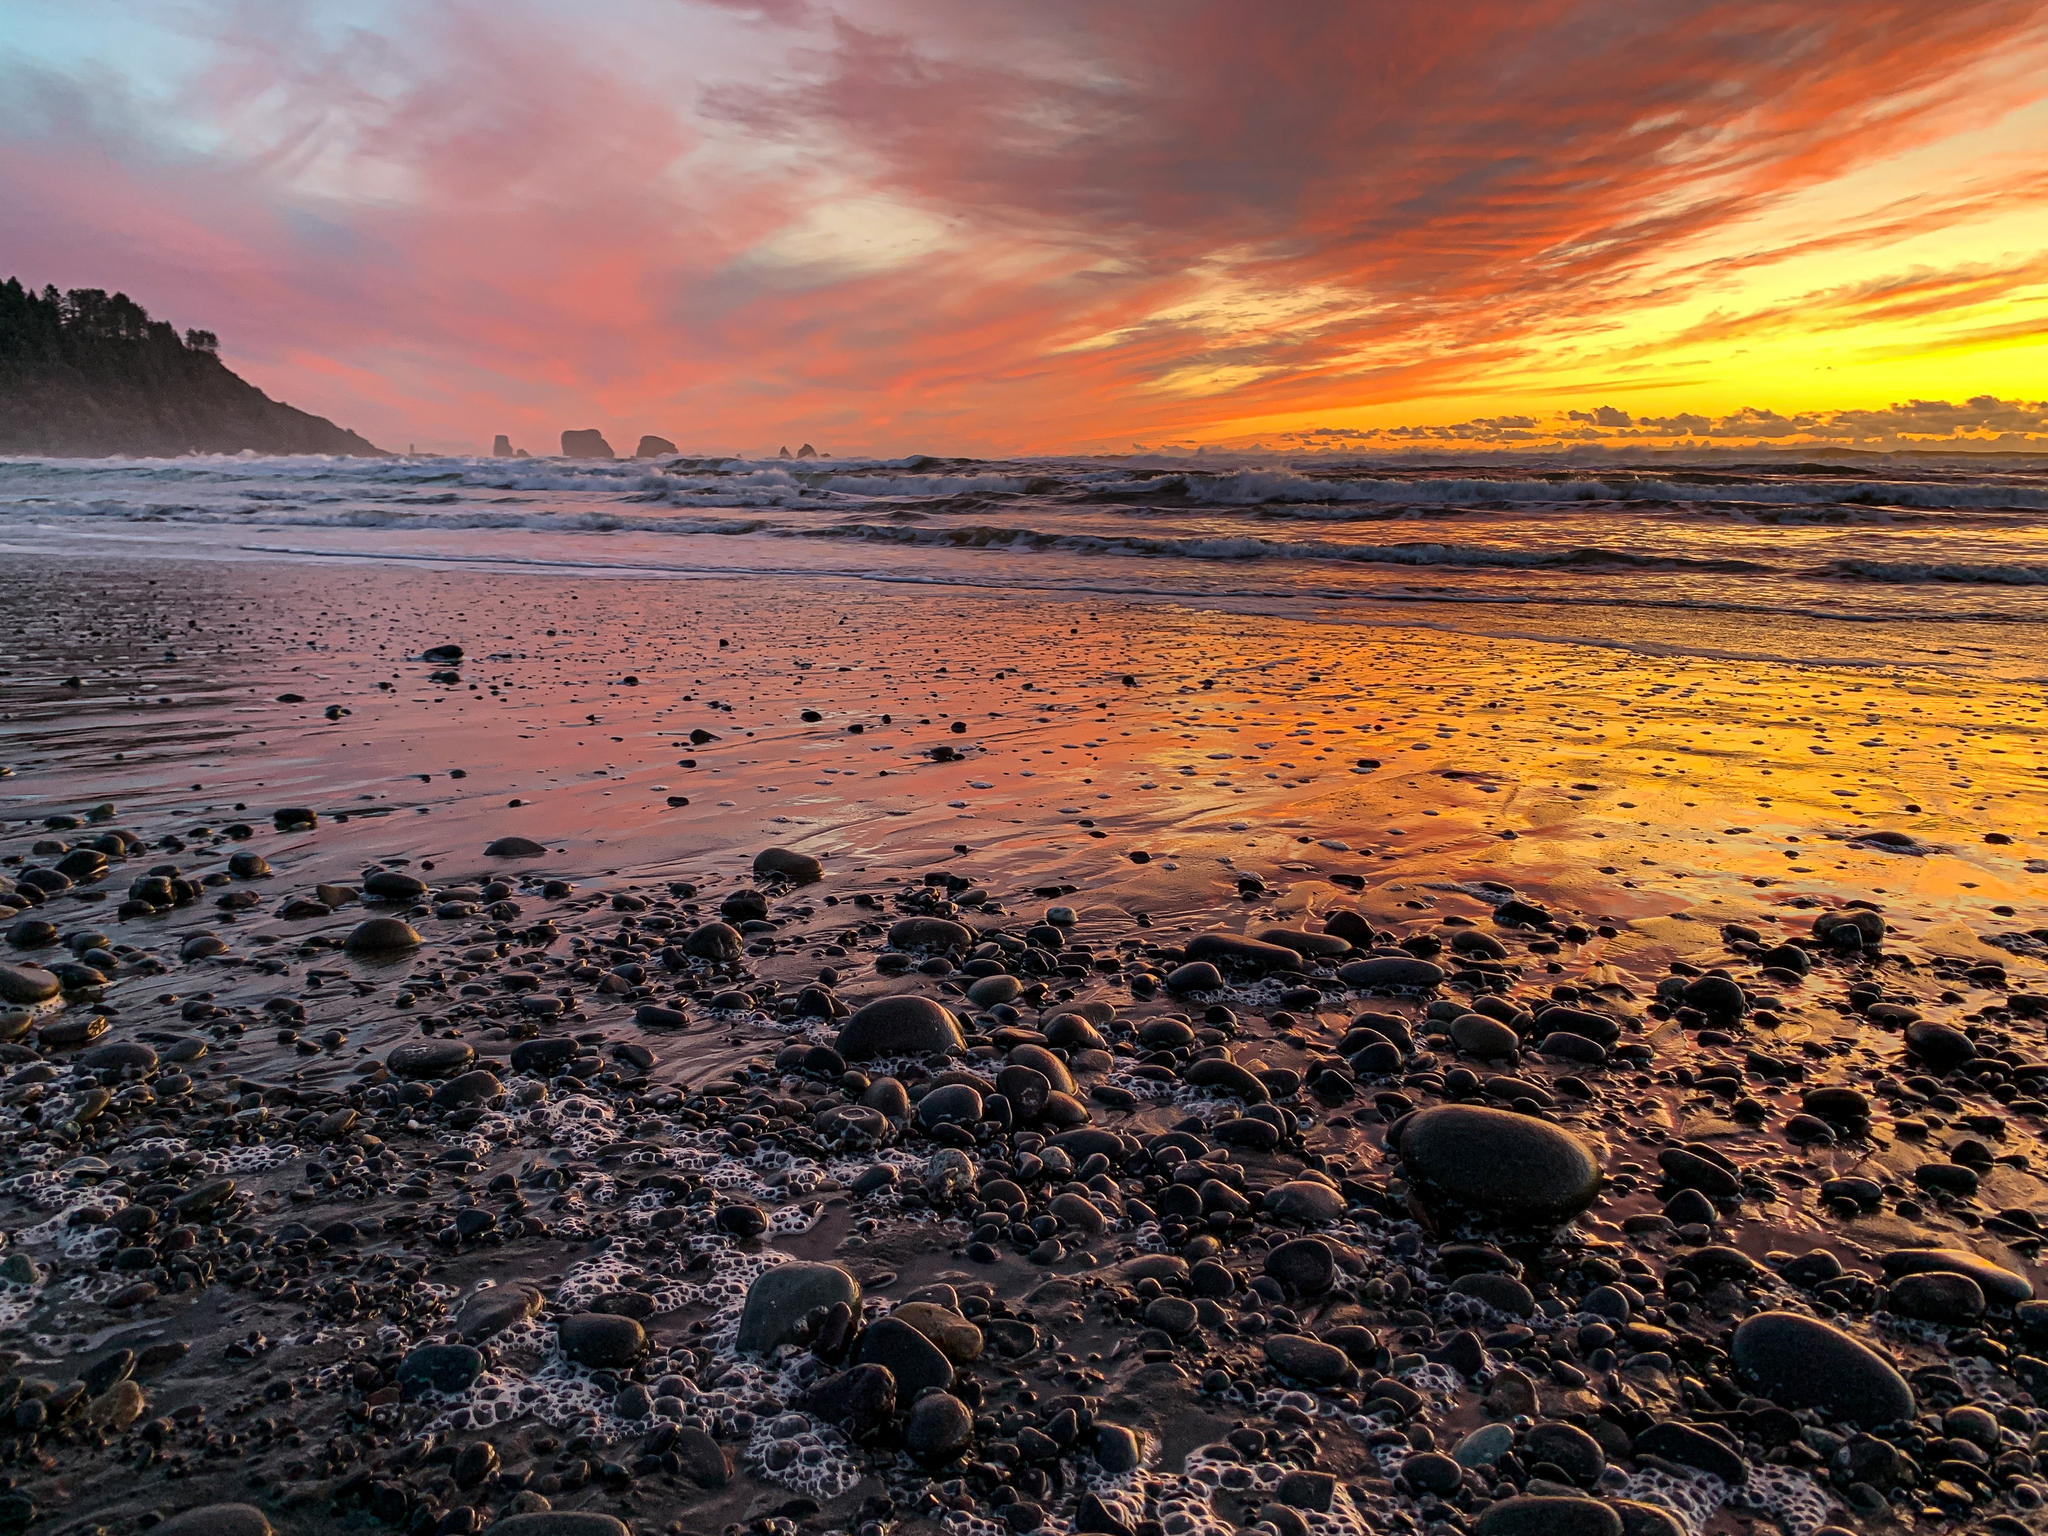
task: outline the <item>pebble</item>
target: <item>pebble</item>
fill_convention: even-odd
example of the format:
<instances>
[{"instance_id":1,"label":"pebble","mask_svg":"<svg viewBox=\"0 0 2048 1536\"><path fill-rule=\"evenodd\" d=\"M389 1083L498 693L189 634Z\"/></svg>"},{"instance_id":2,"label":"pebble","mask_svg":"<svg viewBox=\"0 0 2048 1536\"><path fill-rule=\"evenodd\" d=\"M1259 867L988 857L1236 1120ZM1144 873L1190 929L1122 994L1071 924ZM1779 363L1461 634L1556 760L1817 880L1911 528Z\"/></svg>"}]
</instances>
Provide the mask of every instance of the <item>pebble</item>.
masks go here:
<instances>
[{"instance_id":1,"label":"pebble","mask_svg":"<svg viewBox=\"0 0 2048 1536\"><path fill-rule=\"evenodd\" d=\"M1492 1504L1481 1514L1474 1528L1477 1536L1623 1536L1622 1518L1611 1505L1592 1499L1575 1497L1517 1495Z\"/></svg>"},{"instance_id":2,"label":"pebble","mask_svg":"<svg viewBox=\"0 0 2048 1536\"><path fill-rule=\"evenodd\" d=\"M966 1047L959 1025L949 1010L928 998L911 994L880 998L854 1011L843 1026L834 1047L847 1062L958 1052Z\"/></svg>"},{"instance_id":3,"label":"pebble","mask_svg":"<svg viewBox=\"0 0 2048 1536\"><path fill-rule=\"evenodd\" d=\"M942 1463L960 1454L973 1440L973 1419L965 1405L947 1393L935 1392L915 1402L909 1411L904 1432L904 1442L912 1455L929 1464Z\"/></svg>"},{"instance_id":4,"label":"pebble","mask_svg":"<svg viewBox=\"0 0 2048 1536\"><path fill-rule=\"evenodd\" d=\"M423 942L419 932L400 918L381 916L366 919L355 926L344 941L344 949L349 953L359 955L390 955L417 949Z\"/></svg>"},{"instance_id":5,"label":"pebble","mask_svg":"<svg viewBox=\"0 0 2048 1536\"><path fill-rule=\"evenodd\" d=\"M161 1536L272 1536L273 1528L268 1518L260 1509L245 1503L220 1503L189 1508L171 1516L151 1529Z\"/></svg>"},{"instance_id":6,"label":"pebble","mask_svg":"<svg viewBox=\"0 0 2048 1536\"><path fill-rule=\"evenodd\" d=\"M648 1340L641 1323L634 1318L615 1314L585 1312L564 1317L559 1325L558 1336L563 1354L576 1363L595 1368L613 1368L631 1365L647 1352Z\"/></svg>"},{"instance_id":7,"label":"pebble","mask_svg":"<svg viewBox=\"0 0 2048 1536\"><path fill-rule=\"evenodd\" d=\"M782 878L798 884L812 883L823 879L824 868L821 862L814 856L779 847L770 847L757 854L751 867L755 878Z\"/></svg>"},{"instance_id":8,"label":"pebble","mask_svg":"<svg viewBox=\"0 0 2048 1536\"><path fill-rule=\"evenodd\" d=\"M754 1279L747 1293L734 1347L743 1353L764 1354L792 1338L811 1310L842 1303L854 1308L860 1301L861 1287L851 1274L835 1264L796 1262L771 1266Z\"/></svg>"},{"instance_id":9,"label":"pebble","mask_svg":"<svg viewBox=\"0 0 2048 1536\"><path fill-rule=\"evenodd\" d=\"M483 851L487 858L525 858L543 856L549 851L544 844L520 835L512 834L496 838L487 844Z\"/></svg>"},{"instance_id":10,"label":"pebble","mask_svg":"<svg viewBox=\"0 0 2048 1536\"><path fill-rule=\"evenodd\" d=\"M1736 1329L1730 1349L1731 1362L1761 1395L1786 1408L1818 1408L1833 1418L1853 1421L1867 1428L1903 1421L1912 1416L1915 1396L1895 1368L1872 1350L1827 1323L1788 1312L1764 1312L1748 1319Z\"/></svg>"},{"instance_id":11,"label":"pebble","mask_svg":"<svg viewBox=\"0 0 2048 1536\"><path fill-rule=\"evenodd\" d=\"M1340 1386L1356 1378L1356 1369L1341 1349L1314 1339L1285 1333L1269 1336L1264 1345L1265 1358L1284 1376L1320 1387Z\"/></svg>"},{"instance_id":12,"label":"pebble","mask_svg":"<svg viewBox=\"0 0 2048 1536\"><path fill-rule=\"evenodd\" d=\"M0 1002L18 1005L35 1005L57 998L61 989L58 977L49 970L34 965L0 962Z\"/></svg>"},{"instance_id":13,"label":"pebble","mask_svg":"<svg viewBox=\"0 0 2048 1536\"><path fill-rule=\"evenodd\" d=\"M1600 1165L1586 1146L1565 1130L1527 1115L1476 1106L1446 1105L1420 1111L1400 1124L1399 1155L1414 1198L1435 1218L1448 1220L1460 1213L1475 1213L1516 1225L1554 1225L1570 1219L1591 1204L1601 1185Z\"/></svg>"}]
</instances>

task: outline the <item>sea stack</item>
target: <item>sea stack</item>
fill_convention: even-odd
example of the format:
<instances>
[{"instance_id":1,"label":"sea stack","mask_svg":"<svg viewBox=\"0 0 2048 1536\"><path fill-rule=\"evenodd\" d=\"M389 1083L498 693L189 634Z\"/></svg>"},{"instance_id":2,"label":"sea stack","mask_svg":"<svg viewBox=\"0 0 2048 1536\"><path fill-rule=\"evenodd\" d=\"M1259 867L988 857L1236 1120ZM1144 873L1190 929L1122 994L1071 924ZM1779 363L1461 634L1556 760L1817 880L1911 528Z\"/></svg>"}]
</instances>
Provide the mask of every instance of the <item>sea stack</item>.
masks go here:
<instances>
[{"instance_id":1,"label":"sea stack","mask_svg":"<svg viewBox=\"0 0 2048 1536\"><path fill-rule=\"evenodd\" d=\"M617 457L600 431L596 429L566 430L561 434L561 449L563 457L611 460Z\"/></svg>"},{"instance_id":2,"label":"sea stack","mask_svg":"<svg viewBox=\"0 0 2048 1536\"><path fill-rule=\"evenodd\" d=\"M512 458L514 451L507 435L499 434L495 437L491 456L498 458Z\"/></svg>"},{"instance_id":3,"label":"sea stack","mask_svg":"<svg viewBox=\"0 0 2048 1536\"><path fill-rule=\"evenodd\" d=\"M678 451L675 443L661 436L649 434L641 438L634 456L638 458L649 458L669 454L674 454Z\"/></svg>"}]
</instances>

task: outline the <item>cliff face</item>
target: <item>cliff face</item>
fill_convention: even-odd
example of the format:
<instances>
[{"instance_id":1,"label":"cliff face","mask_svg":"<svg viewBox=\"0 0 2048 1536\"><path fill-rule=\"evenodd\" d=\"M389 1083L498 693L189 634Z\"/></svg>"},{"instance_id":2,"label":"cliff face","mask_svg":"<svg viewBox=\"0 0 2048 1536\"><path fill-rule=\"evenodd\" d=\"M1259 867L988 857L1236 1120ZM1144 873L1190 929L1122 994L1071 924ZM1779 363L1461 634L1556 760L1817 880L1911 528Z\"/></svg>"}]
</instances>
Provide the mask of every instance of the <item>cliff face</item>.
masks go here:
<instances>
[{"instance_id":1,"label":"cliff face","mask_svg":"<svg viewBox=\"0 0 2048 1536\"><path fill-rule=\"evenodd\" d=\"M39 294L12 278L0 286L0 454L157 457L194 452L382 456L384 451L353 432L271 399L220 363L212 333L188 330L183 337L121 294L47 288Z\"/></svg>"}]
</instances>

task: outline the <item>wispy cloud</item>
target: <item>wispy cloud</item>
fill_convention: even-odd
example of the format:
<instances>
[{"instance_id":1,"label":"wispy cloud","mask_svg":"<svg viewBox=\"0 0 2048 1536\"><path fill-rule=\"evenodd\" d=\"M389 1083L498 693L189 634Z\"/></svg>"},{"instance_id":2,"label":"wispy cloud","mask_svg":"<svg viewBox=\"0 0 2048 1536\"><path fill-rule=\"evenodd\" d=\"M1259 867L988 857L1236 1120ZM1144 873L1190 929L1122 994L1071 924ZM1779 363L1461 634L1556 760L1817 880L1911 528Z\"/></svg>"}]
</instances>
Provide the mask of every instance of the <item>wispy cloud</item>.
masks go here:
<instances>
[{"instance_id":1,"label":"wispy cloud","mask_svg":"<svg viewBox=\"0 0 2048 1536\"><path fill-rule=\"evenodd\" d=\"M1167 434L1220 438L1340 411L1392 435L1451 400L1502 434L1536 430L1567 398L1594 378L1746 391L1718 360L1828 340L1878 370L1863 387L1910 393L1914 359L2025 340L2026 309L2048 284L2048 180L2021 150L1913 170L1849 207L1813 203L1863 172L1999 130L2048 96L2048 23L2034 0L1787 7L1770 0L1314 0L1257 9L1226 0L1044 0L1030 7L959 7L926 0L602 0L409 8L327 0L119 10L21 0L42 22L0 60L0 248L25 279L126 288L161 314L221 331L231 359L272 391L388 440L474 443L501 429L541 448L565 425L656 431L712 449L805 437L845 448L1044 449Z\"/></svg>"}]
</instances>

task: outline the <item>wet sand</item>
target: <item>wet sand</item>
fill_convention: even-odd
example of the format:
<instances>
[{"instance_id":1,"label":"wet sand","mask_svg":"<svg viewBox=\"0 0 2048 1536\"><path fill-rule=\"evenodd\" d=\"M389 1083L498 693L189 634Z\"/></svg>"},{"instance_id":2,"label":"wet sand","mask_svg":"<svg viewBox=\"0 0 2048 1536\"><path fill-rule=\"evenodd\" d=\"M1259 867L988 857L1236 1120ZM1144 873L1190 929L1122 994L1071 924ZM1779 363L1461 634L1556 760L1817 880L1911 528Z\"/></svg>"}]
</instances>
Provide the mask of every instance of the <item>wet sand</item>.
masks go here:
<instances>
[{"instance_id":1,"label":"wet sand","mask_svg":"<svg viewBox=\"0 0 2048 1536\"><path fill-rule=\"evenodd\" d=\"M401 568L351 561L41 560L0 574L0 871L15 883L114 828L138 841L28 912L57 937L9 962L94 964L109 977L15 1016L1 1131L18 1487L52 1529L135 1529L144 1512L246 1500L281 1528L474 1529L538 1501L708 1533L776 1518L813 1531L943 1520L975 1536L995 1496L1068 1529L1089 1491L1125 1529L1499 1524L1510 1497L1566 1497L1522 1442L1507 1462L1429 1465L1486 1421L1588 1425L1602 1465L1574 1479L1712 1528L2026 1517L2040 1502L2032 1467L2032 1322L1994 1296L1961 1323L1901 1315L1884 1254L1915 1245L1967 1249L2022 1278L2039 1253L2048 763L2039 691L1953 658L1830 668L1185 608L1165 603L751 577L687 580ZM1061 1181L1019 1172L1060 1125L969 1132L963 1147L1028 1186L1033 1219L990 1222L992 1201L943 1187L906 1201L855 1186L873 1165L924 1191L943 1147L916 1115L862 1147L802 1123L859 1090L804 1066L792 1047L832 1046L847 1012L899 993L945 1001L968 1025L964 1065L993 1079L1083 1009L1109 1049L1065 1045L1077 1105L1130 1151L1109 1160L1103 1231L1044 1214ZM842 1264L866 1285L869 1318L933 1285L991 1341L955 1395L980 1415L966 1460L918 1460L900 1417L863 1448L816 1412L787 1423L817 1376L852 1362L735 1364L744 1287L782 1256ZM1892 1436L1920 1473L1856 1476L1827 1409L1788 1442L1729 1370L1728 1330L1773 1309L1818 1315L1889 1351L1936 1419ZM1499 1213L1427 1211L1391 1127L1443 1101L1513 1105L1591 1148L1606 1181L1574 1225L1534 1236ZM1159 1201L1177 1160L1152 1141L1187 1125L1253 1195L1320 1175L1334 1207L1311 1219L1217 1207L1178 1225ZM484 1285L538 1287L546 1304L484 1343L481 1372L456 1389L400 1379L420 1346L442 1338ZM1146 1463L1119 1473L1109 1444L1076 1443L1004 1481L1037 1403L1076 1393L1139 1434ZM1754 1499L1699 1482L1700 1466L1630 1444L1673 1414L1731 1428ZM1292 966L1220 952L1219 986L1172 981L1198 934L1364 935ZM563 1352L559 1324L628 1291L651 1343L620 1366ZM400 1045L454 1039L498 1075L465 1105L390 1064ZM1252 1288L1278 1247L1311 1230L1339 1256L1340 1281L1303 1293ZM1319 1389L1276 1367L1261 1337L1340 1333L1353 1372ZM1145 1323L1206 1258L1235 1276L1182 1333ZM1544 1006L1611 1021L1597 1058L1539 1049ZM1980 1464L1948 1443L1943 1397L2004 1408ZM133 1349L139 1402L95 1380L67 1416L28 1408ZM132 882L163 863L196 886L159 913L118 916ZM376 959L341 946L376 914L413 923L423 943ZM1269 1497L1287 1465L1333 1471L1328 1509ZM1438 971L1398 989L1335 973L1378 952ZM908 916L972 929L967 944L905 951L889 931ZM818 858L817 882L757 880L755 855L774 845ZM1473 999L1499 999L1511 1055L1474 1055ZM1792 1257L1824 1247L1868 1285L1788 1280ZM667 958L727 906L740 952ZM574 1041L569 1074L519 1070L513 1051L529 1040ZM661 1425L699 1426L734 1471L681 1461ZM1357 1019L1400 1019L1393 1059L1360 1066ZM1189 1082L1220 1051L1260 1078L1242 1095ZM1589 1320L1602 1281L1635 1282L1621 1328ZM1729 1163L1728 1190L1659 1154L1703 1148ZM1807 1108L1817 1088L1865 1096L1867 1122ZM431 894L379 902L365 874L411 875ZM1520 1273L1533 1311L1457 1273ZM1826 937L1859 909L1882 918L1868 947ZM1738 1007L1700 1008L1702 973L1726 972ZM497 1465L465 1485L457 1455L491 1439ZM1810 941L1811 974L1765 963L1787 941ZM1461 1221L1492 1257L1444 1253ZM1909 1058L1909 1023L1954 1027ZM229 857L258 853L268 874L231 875Z\"/></svg>"}]
</instances>

